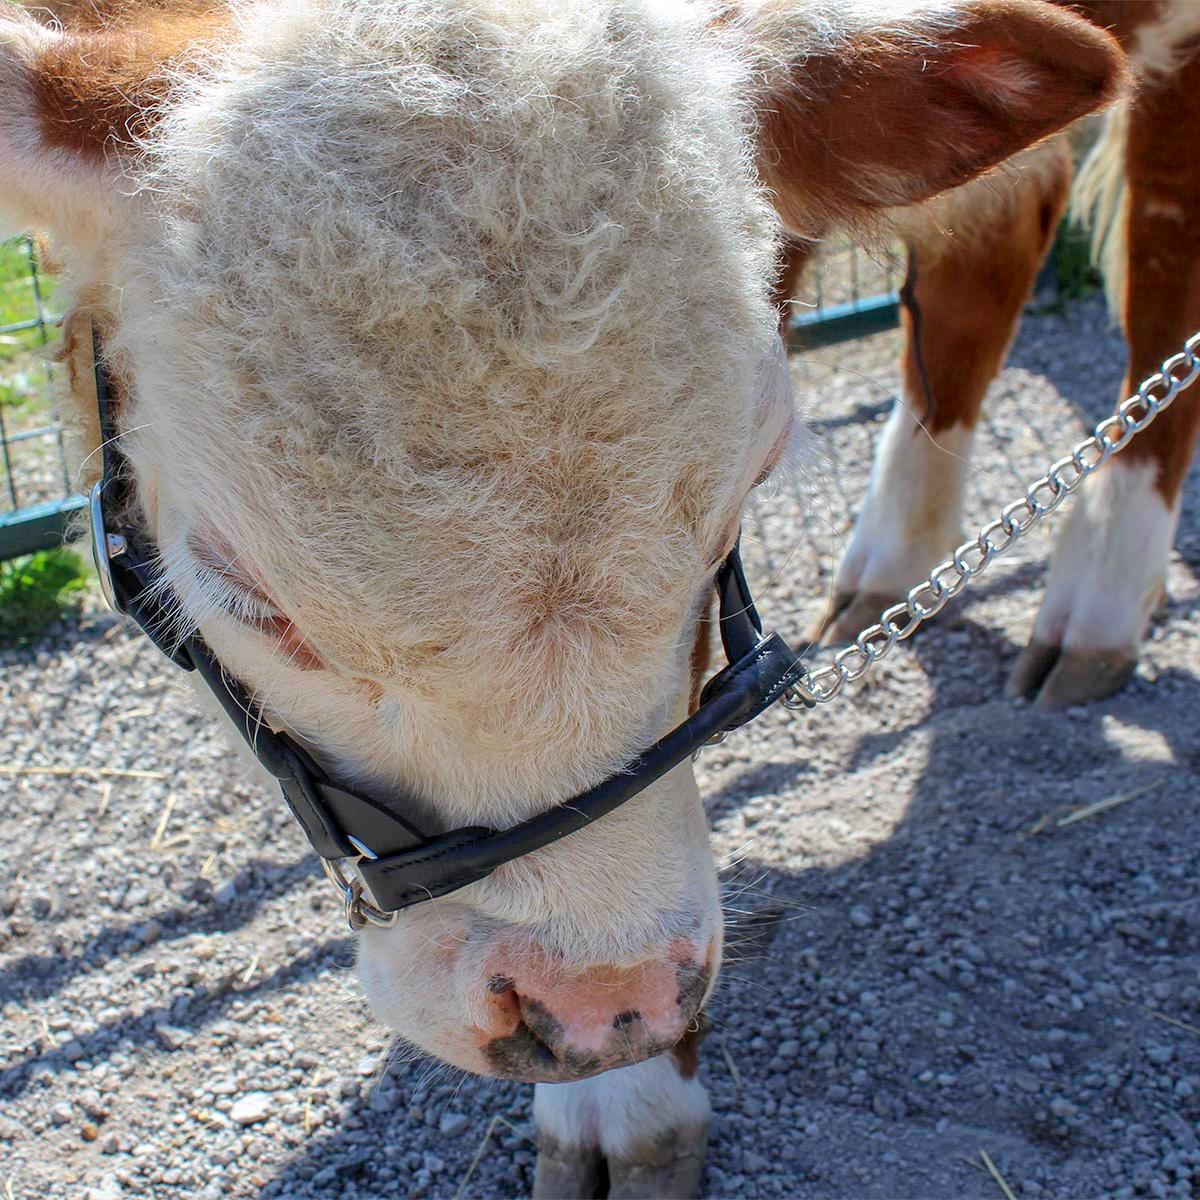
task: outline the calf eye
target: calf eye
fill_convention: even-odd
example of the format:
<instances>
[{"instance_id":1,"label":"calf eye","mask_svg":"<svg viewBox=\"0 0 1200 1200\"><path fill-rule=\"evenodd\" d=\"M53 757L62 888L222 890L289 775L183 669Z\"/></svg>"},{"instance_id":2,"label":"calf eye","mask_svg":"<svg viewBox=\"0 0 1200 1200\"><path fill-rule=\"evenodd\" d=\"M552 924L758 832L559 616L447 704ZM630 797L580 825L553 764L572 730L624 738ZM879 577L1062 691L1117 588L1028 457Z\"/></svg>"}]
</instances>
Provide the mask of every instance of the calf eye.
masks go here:
<instances>
[{"instance_id":1,"label":"calf eye","mask_svg":"<svg viewBox=\"0 0 1200 1200\"><path fill-rule=\"evenodd\" d=\"M319 669L325 666L319 654L289 618L238 561L235 553L223 545L219 548L212 542L188 535L188 547L196 562L202 586L215 608L274 642L275 650L293 666L307 670Z\"/></svg>"},{"instance_id":2,"label":"calf eye","mask_svg":"<svg viewBox=\"0 0 1200 1200\"><path fill-rule=\"evenodd\" d=\"M318 653L288 617L274 610L248 621L260 634L273 640L276 651L284 657L290 665L303 670L323 669L326 665Z\"/></svg>"}]
</instances>

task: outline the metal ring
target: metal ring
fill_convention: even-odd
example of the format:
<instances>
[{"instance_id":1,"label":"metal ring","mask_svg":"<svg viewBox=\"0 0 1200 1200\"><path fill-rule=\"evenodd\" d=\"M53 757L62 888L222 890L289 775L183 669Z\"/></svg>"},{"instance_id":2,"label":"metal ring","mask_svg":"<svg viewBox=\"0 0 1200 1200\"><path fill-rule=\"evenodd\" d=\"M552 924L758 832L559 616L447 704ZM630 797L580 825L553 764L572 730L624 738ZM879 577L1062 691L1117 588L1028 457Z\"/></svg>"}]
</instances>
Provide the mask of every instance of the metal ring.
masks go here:
<instances>
[{"instance_id":1,"label":"metal ring","mask_svg":"<svg viewBox=\"0 0 1200 1200\"><path fill-rule=\"evenodd\" d=\"M385 912L366 899L366 895L361 879L349 877L342 865L343 861L356 865L360 858L337 860L322 858L321 863L325 874L342 895L343 905L348 924L352 931L358 932L368 924L387 929L396 923L398 912Z\"/></svg>"}]
</instances>

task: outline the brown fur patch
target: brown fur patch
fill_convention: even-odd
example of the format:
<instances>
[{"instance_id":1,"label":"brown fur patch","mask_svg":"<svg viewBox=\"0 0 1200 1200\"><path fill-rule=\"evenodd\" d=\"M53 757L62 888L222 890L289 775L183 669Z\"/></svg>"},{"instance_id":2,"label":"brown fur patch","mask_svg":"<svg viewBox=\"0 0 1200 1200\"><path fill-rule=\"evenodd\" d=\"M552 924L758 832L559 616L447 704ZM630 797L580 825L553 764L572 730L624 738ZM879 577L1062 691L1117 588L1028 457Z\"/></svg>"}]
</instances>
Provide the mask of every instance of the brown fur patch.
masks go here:
<instances>
[{"instance_id":1,"label":"brown fur patch","mask_svg":"<svg viewBox=\"0 0 1200 1200\"><path fill-rule=\"evenodd\" d=\"M698 1072L700 1047L703 1040L711 1030L711 1022L705 1014L700 1013L693 1026L670 1051L682 1078L686 1080L694 1078Z\"/></svg>"},{"instance_id":2,"label":"brown fur patch","mask_svg":"<svg viewBox=\"0 0 1200 1200\"><path fill-rule=\"evenodd\" d=\"M918 47L901 34L860 38L837 53L806 56L795 63L793 91L767 97L763 107L760 169L786 222L798 233L821 233L828 223L859 225L886 208L912 204L968 181L1026 147L1116 97L1127 85L1127 69L1115 42L1106 33L1062 11L1015 0L989 0L962 11L959 28L932 37L930 45Z\"/></svg>"},{"instance_id":3,"label":"brown fur patch","mask_svg":"<svg viewBox=\"0 0 1200 1200\"><path fill-rule=\"evenodd\" d=\"M957 425L973 428L989 383L1001 367L1025 303L1067 204L1071 173L1070 159L1063 155L1056 173L1040 173L1014 183L1011 201L985 236L950 242L927 256L920 247L910 247L910 273L903 293L902 320L905 336L903 363L905 390L916 416L933 435Z\"/></svg>"},{"instance_id":4,"label":"brown fur patch","mask_svg":"<svg viewBox=\"0 0 1200 1200\"><path fill-rule=\"evenodd\" d=\"M82 464L76 482L85 490L100 479L103 462L99 449L101 442L94 373L93 327L102 337L113 328L112 318L86 300L95 298L80 295L81 303L65 315L61 340L54 357L65 366L68 382L66 402L61 413L72 443L73 457ZM119 406L124 391L119 371L114 369L109 375L115 402Z\"/></svg>"},{"instance_id":5,"label":"brown fur patch","mask_svg":"<svg viewBox=\"0 0 1200 1200\"><path fill-rule=\"evenodd\" d=\"M1129 366L1122 393L1125 397L1200 325L1200 230L1195 219L1200 210L1200 155L1180 151L1180 131L1194 130L1200 122L1200 55L1165 80L1145 87L1138 95L1130 115L1126 166L1130 197L1127 236L1128 264L1124 302L1124 324L1130 348ZM1191 463L1200 429L1200 401L1186 395L1134 439L1122 453L1122 459L1157 462L1157 485L1168 505L1174 502Z\"/></svg>"},{"instance_id":6,"label":"brown fur patch","mask_svg":"<svg viewBox=\"0 0 1200 1200\"><path fill-rule=\"evenodd\" d=\"M798 292L803 275L817 248L817 243L789 238L784 242L778 274L774 284L773 302L779 313L781 332L785 335L794 313L792 303Z\"/></svg>"},{"instance_id":7,"label":"brown fur patch","mask_svg":"<svg viewBox=\"0 0 1200 1200\"><path fill-rule=\"evenodd\" d=\"M119 150L132 146L152 128L155 112L169 94L168 70L181 68L200 45L213 38L228 21L229 11L208 0L190 0L168 8L152 4L118 6L115 24L105 24L96 9L96 28L83 28L81 23L39 55L29 69L40 130L47 145L95 160L103 158L110 146Z\"/></svg>"}]
</instances>

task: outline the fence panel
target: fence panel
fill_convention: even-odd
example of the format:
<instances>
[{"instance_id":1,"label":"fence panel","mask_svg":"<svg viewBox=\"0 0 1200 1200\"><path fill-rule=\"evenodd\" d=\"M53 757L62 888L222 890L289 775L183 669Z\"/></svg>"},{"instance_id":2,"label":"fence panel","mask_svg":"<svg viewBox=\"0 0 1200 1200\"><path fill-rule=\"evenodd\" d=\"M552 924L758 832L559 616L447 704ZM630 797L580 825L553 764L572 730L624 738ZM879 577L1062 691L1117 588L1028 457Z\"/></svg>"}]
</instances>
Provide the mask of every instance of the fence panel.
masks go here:
<instances>
[{"instance_id":1,"label":"fence panel","mask_svg":"<svg viewBox=\"0 0 1200 1200\"><path fill-rule=\"evenodd\" d=\"M53 310L53 285L42 272L35 243L27 237L0 243L0 489L0 560L60 544L67 520L83 504L70 479L64 450L62 425L54 416L54 391L60 371L52 362L53 344L59 336L58 319Z\"/></svg>"},{"instance_id":2,"label":"fence panel","mask_svg":"<svg viewBox=\"0 0 1200 1200\"><path fill-rule=\"evenodd\" d=\"M820 256L809 269L793 306L790 323L793 347L812 348L853 340L894 327L898 321L898 282L903 270L903 261L897 250L892 249L877 257L867 255L860 247L845 243L823 247Z\"/></svg>"}]
</instances>

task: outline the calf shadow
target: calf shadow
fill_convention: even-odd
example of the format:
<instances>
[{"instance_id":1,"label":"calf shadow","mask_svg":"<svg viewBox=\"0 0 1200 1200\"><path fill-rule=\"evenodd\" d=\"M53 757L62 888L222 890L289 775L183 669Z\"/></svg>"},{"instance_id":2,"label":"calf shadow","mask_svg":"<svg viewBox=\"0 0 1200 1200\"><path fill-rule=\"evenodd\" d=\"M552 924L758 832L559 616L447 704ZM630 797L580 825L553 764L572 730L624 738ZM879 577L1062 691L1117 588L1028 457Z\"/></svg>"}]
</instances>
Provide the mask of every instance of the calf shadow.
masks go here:
<instances>
[{"instance_id":1,"label":"calf shadow","mask_svg":"<svg viewBox=\"0 0 1200 1200\"><path fill-rule=\"evenodd\" d=\"M1160 1139L1183 1139L1200 1112L1195 1094L1161 1104L1143 1046L1170 1044L1173 1078L1200 1071L1200 1041L1155 1013L1195 1024L1200 1007L1193 966L1200 943L1200 864L1192 798L1200 784L1200 728L1177 717L1200 706L1200 678L1177 667L1090 708L1048 716L997 697L998 658L1015 650L1004 634L963 619L963 654L950 662L937 638L916 639L911 653L931 671L932 697L923 710L883 735L871 729L873 715L905 699L892 684L867 696L861 732L847 741L845 777L904 793L905 804L888 832L835 854L804 854L806 828L827 848L827 812L795 817L821 771L783 753L726 776L710 791L716 828L736 834L739 809L752 800L786 812L802 846L753 839L728 884L730 907L781 913L773 946L733 937L721 984L709 1008L715 1028L704 1046L702 1071L718 1112L709 1153L708 1195L992 1196L996 1186L977 1157L982 1144L1018 1190L1035 1194L1099 1194L1112 1182L1101 1166L1112 1147L1114 1118ZM454 1196L471 1170L466 1196L527 1195L533 1167L530 1088L458 1077L446 1083L418 1068L391 1072L380 1087L347 1103L335 1128L311 1140L261 1187L263 1199L303 1193ZM469 1137L442 1137L439 1115L452 1105L479 1113ZM963 680L982 681L983 699L963 702ZM1107 812L1072 817L1099 799L1112 802Z\"/></svg>"}]
</instances>

